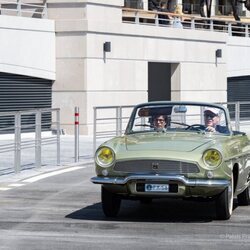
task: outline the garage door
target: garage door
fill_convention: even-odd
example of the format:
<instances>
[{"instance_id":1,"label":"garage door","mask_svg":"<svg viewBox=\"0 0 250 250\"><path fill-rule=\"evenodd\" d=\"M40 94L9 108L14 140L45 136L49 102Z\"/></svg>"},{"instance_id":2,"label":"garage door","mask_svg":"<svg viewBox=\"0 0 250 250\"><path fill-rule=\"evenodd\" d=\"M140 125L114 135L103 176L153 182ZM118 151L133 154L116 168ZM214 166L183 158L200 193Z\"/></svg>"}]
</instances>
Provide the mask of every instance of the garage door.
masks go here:
<instances>
[{"instance_id":1,"label":"garage door","mask_svg":"<svg viewBox=\"0 0 250 250\"><path fill-rule=\"evenodd\" d=\"M32 109L43 108L51 108L52 100L52 81L50 80L26 76L9 74L5 73L0 73L0 112L6 112L26 110ZM14 125L14 118L10 116L6 116L4 117L0 117L0 128L6 128ZM28 125L34 123L35 117L34 115L26 115L22 117L22 125ZM42 116L42 123L50 123L51 121L51 114L47 113ZM51 126L48 124L43 126L43 130L48 130ZM34 131L34 127L32 128L26 128L22 131ZM1 130L2 133L10 132L10 130Z\"/></svg>"},{"instance_id":2,"label":"garage door","mask_svg":"<svg viewBox=\"0 0 250 250\"><path fill-rule=\"evenodd\" d=\"M243 77L234 77L228 78L228 87L227 96L228 102L248 102L250 103L250 76L245 76ZM250 104L243 104L245 105L241 105L240 110L240 118L250 118ZM233 113L232 107L230 111L232 111Z\"/></svg>"}]
</instances>

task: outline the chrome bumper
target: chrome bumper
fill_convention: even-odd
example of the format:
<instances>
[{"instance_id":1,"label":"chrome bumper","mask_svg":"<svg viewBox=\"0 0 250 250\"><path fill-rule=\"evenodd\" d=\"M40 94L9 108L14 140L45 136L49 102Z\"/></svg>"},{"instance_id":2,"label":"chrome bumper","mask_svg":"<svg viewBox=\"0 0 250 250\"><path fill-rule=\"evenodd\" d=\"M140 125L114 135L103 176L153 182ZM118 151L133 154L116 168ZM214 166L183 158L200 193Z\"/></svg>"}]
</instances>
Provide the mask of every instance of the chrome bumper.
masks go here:
<instances>
[{"instance_id":1,"label":"chrome bumper","mask_svg":"<svg viewBox=\"0 0 250 250\"><path fill-rule=\"evenodd\" d=\"M207 179L189 179L183 176L170 176L150 175L146 175L148 176L142 175L132 175L124 178L118 177L93 177L92 176L91 181L96 184L116 184L121 185L125 184L130 181L144 180L151 181L157 180L158 181L174 181L183 183L186 186L197 186L202 187L200 186L211 187L228 187L230 182L228 180L214 179L209 180Z\"/></svg>"}]
</instances>

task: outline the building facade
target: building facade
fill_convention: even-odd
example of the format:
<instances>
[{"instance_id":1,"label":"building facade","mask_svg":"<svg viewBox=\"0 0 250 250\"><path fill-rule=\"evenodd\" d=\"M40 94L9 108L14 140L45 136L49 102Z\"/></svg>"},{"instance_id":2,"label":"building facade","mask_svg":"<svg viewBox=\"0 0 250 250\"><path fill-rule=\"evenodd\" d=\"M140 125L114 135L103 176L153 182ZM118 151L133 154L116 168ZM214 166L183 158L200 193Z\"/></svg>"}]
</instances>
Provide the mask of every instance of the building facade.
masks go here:
<instances>
[{"instance_id":1,"label":"building facade","mask_svg":"<svg viewBox=\"0 0 250 250\"><path fill-rule=\"evenodd\" d=\"M95 0L67 1L49 0L48 5L48 17L56 21L56 68L57 76L53 88L53 106L62 108L62 126L68 133L72 133L72 116L75 105L80 108L80 124L82 134L91 134L93 121L93 106L132 105L150 100L190 100L220 102L227 101L227 78L230 77L250 75L250 69L243 61L247 60L250 52L250 38L231 37L226 33L195 30L177 29L169 27L160 27L126 23L122 22L122 8L125 2L121 0ZM104 45L107 41L111 45L110 52L104 52ZM222 57L217 59L214 55L219 48L222 52ZM236 62L240 56L241 62Z\"/></svg>"},{"instance_id":2,"label":"building facade","mask_svg":"<svg viewBox=\"0 0 250 250\"><path fill-rule=\"evenodd\" d=\"M190 29L178 29L171 27L166 27L123 22L123 14L124 0L47 0L47 11L48 19L34 19L22 17L11 17L0 15L1 20L8 20L6 25L12 25L12 29L0 29L6 41L1 39L2 46L0 52L2 60L0 71L4 73L34 77L50 80L51 107L61 108L61 127L69 134L74 132L74 107L80 107L80 134L92 134L93 116L93 106L133 105L150 100L170 100L224 102L231 100L240 100L244 93L249 93L250 75L250 68L247 62L250 56L250 37L234 37L226 33L208 30ZM25 34L25 25L30 26L30 31ZM216 51L220 50L221 56L216 58Z\"/></svg>"}]
</instances>

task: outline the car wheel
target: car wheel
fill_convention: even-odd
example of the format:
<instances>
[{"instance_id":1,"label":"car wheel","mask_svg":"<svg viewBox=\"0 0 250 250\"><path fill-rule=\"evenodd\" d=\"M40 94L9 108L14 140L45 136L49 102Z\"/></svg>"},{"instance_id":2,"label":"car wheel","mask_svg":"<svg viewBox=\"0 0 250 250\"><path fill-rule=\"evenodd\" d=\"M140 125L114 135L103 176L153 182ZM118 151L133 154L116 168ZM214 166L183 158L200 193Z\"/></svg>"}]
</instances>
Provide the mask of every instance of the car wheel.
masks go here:
<instances>
[{"instance_id":1,"label":"car wheel","mask_svg":"<svg viewBox=\"0 0 250 250\"><path fill-rule=\"evenodd\" d=\"M216 202L216 213L217 219L222 220L226 220L230 218L233 210L233 184L233 175L231 175L231 178L230 185L217 197Z\"/></svg>"},{"instance_id":2,"label":"car wheel","mask_svg":"<svg viewBox=\"0 0 250 250\"><path fill-rule=\"evenodd\" d=\"M110 192L102 186L101 189L101 190L102 208L105 215L105 216L110 217L116 217L119 212L121 203L121 198L119 197L115 194Z\"/></svg>"},{"instance_id":3,"label":"car wheel","mask_svg":"<svg viewBox=\"0 0 250 250\"><path fill-rule=\"evenodd\" d=\"M237 196L238 201L238 205L242 206L246 206L249 205L249 187L247 187L242 193Z\"/></svg>"}]
</instances>

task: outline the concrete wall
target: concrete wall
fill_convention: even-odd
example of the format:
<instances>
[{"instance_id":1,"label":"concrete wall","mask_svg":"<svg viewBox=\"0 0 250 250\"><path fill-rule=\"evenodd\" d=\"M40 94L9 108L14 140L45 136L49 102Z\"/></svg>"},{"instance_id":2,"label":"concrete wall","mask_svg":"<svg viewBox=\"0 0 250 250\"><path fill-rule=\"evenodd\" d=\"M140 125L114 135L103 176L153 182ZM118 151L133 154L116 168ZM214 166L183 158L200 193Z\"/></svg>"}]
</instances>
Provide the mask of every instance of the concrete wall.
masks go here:
<instances>
[{"instance_id":1,"label":"concrete wall","mask_svg":"<svg viewBox=\"0 0 250 250\"><path fill-rule=\"evenodd\" d=\"M250 66L249 62L250 56L250 38L242 37L232 37L228 36L227 45L227 75L228 77L241 76L250 75Z\"/></svg>"},{"instance_id":2,"label":"concrete wall","mask_svg":"<svg viewBox=\"0 0 250 250\"><path fill-rule=\"evenodd\" d=\"M69 133L73 133L73 115L75 106L80 106L80 131L84 134L92 134L93 112L93 106L128 105L147 101L148 95L148 62L164 62L173 64L171 83L171 100L189 100L217 102L222 101L227 101L227 77L233 72L241 74L245 66L236 64L237 54L237 40L230 40L227 34L217 32L190 30L122 23L122 16L121 7L124 1L118 0L82 0L78 1L64 0L48 0L49 18L56 20L56 54L57 78L53 90L53 106L62 108L62 126ZM111 52L103 53L103 44L107 41L111 42ZM215 59L215 53L216 49L222 49L222 58ZM249 44L249 39L244 43Z\"/></svg>"},{"instance_id":3,"label":"concrete wall","mask_svg":"<svg viewBox=\"0 0 250 250\"><path fill-rule=\"evenodd\" d=\"M25 75L54 80L56 79L55 71L55 29L53 20L38 19L21 17L0 15L0 71L9 73Z\"/></svg>"}]
</instances>

